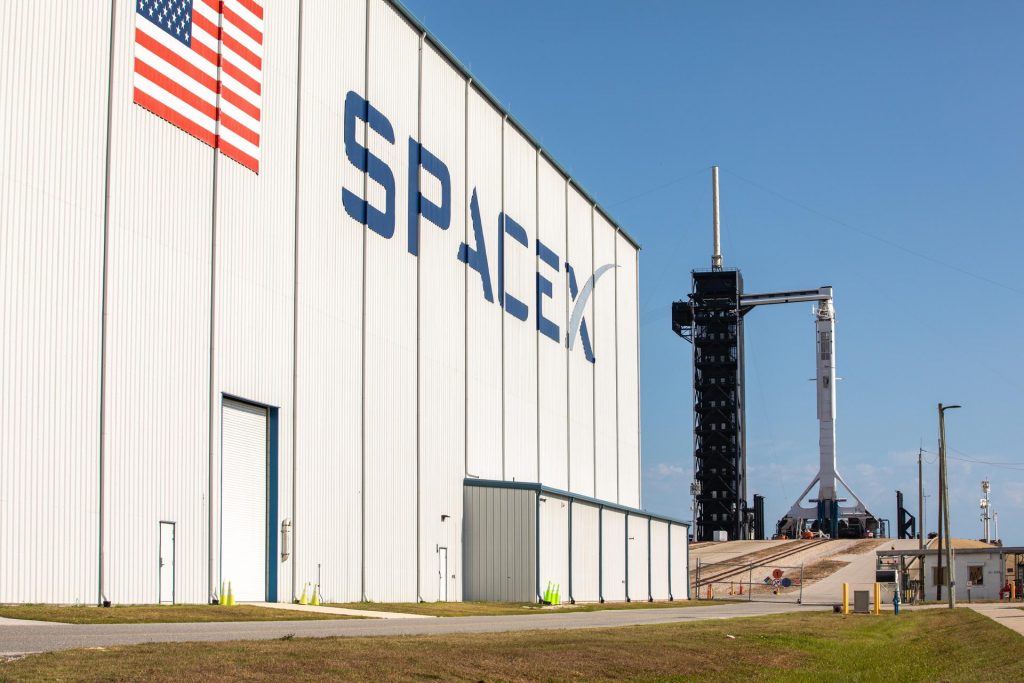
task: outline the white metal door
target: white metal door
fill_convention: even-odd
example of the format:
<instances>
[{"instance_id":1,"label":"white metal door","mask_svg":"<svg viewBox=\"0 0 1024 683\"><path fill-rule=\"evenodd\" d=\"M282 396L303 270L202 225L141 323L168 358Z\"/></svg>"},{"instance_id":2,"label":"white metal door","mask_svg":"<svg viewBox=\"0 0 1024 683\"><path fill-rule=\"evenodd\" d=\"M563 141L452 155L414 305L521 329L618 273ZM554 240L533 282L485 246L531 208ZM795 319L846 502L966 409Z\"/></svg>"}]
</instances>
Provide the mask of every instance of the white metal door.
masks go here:
<instances>
[{"instance_id":1,"label":"white metal door","mask_svg":"<svg viewBox=\"0 0 1024 683\"><path fill-rule=\"evenodd\" d=\"M266 599L267 510L267 462L268 458L267 409L225 398L222 408L221 537L221 580L230 583L236 601L262 601Z\"/></svg>"},{"instance_id":2,"label":"white metal door","mask_svg":"<svg viewBox=\"0 0 1024 683\"><path fill-rule=\"evenodd\" d=\"M171 522L161 522L160 523L159 562L159 601L162 605L166 603L174 604L175 600L174 590L175 524Z\"/></svg>"},{"instance_id":3,"label":"white metal door","mask_svg":"<svg viewBox=\"0 0 1024 683\"><path fill-rule=\"evenodd\" d=\"M448 549L445 547L438 547L439 577L439 592L438 596L439 601L448 602Z\"/></svg>"}]
</instances>

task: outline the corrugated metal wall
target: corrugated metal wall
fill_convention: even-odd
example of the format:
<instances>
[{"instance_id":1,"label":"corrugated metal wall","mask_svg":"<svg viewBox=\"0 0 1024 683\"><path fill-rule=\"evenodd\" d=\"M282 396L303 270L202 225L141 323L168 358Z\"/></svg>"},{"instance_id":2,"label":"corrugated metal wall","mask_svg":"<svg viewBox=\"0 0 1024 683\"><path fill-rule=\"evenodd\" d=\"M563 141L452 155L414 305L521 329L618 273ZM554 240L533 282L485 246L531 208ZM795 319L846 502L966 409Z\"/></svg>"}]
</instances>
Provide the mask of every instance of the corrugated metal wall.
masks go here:
<instances>
[{"instance_id":1,"label":"corrugated metal wall","mask_svg":"<svg viewBox=\"0 0 1024 683\"><path fill-rule=\"evenodd\" d=\"M566 595L578 602L597 602L600 598L600 583L599 578L601 561L600 556L600 511L597 505L574 501L572 515L572 575L571 596L567 590Z\"/></svg>"},{"instance_id":2,"label":"corrugated metal wall","mask_svg":"<svg viewBox=\"0 0 1024 683\"><path fill-rule=\"evenodd\" d=\"M576 333L574 344L568 355L569 377L569 490L591 496L595 494L594 409L594 364L589 362L584 355L583 324L587 329L588 336L593 342L594 320L594 300L591 296L585 303L582 323L579 330L566 330L569 335ZM592 236L593 232L593 208L576 188L570 185L568 189L567 234L567 269L571 267L580 293L593 272ZM568 307L571 311L575 302L571 299Z\"/></svg>"},{"instance_id":3,"label":"corrugated metal wall","mask_svg":"<svg viewBox=\"0 0 1024 683\"><path fill-rule=\"evenodd\" d=\"M628 574L628 584L627 597L632 601L645 601L650 598L649 585L649 569L648 518L629 514L627 530Z\"/></svg>"},{"instance_id":4,"label":"corrugated metal wall","mask_svg":"<svg viewBox=\"0 0 1024 683\"><path fill-rule=\"evenodd\" d=\"M674 528L681 549L673 548L672 563L682 557L682 575L686 576L686 527L660 518L656 519L641 510L627 510L536 485L494 481L466 480L465 490L466 506L463 526L466 551L466 599L504 599L503 581L522 582L522 573L531 570L524 564L522 544L535 542L539 588L542 594L549 584L558 585L563 602L630 601L666 600L670 598L669 575L675 576L676 567L670 568L669 529ZM677 599L687 599L684 580L682 592L672 594ZM539 518L532 516L526 508L534 504Z\"/></svg>"},{"instance_id":5,"label":"corrugated metal wall","mask_svg":"<svg viewBox=\"0 0 1024 683\"><path fill-rule=\"evenodd\" d=\"M499 268L498 298L504 299L502 363L503 367L504 450L505 462L503 478L515 481L538 481L537 440L537 351L540 340L536 322L536 277L538 262L535 241L537 233L537 150L513 127L506 122L504 137L504 177L503 210L506 217L504 230L499 229L497 245L504 262Z\"/></svg>"},{"instance_id":6,"label":"corrugated metal wall","mask_svg":"<svg viewBox=\"0 0 1024 683\"><path fill-rule=\"evenodd\" d=\"M540 569L540 587L542 594L549 582L559 585L563 602L569 601L569 499L542 492L540 500L540 536L539 547Z\"/></svg>"},{"instance_id":7,"label":"corrugated metal wall","mask_svg":"<svg viewBox=\"0 0 1024 683\"><path fill-rule=\"evenodd\" d=\"M638 252L621 234L616 237L616 263L615 276L617 300L616 312L618 361L617 366L617 384L619 495L618 502L623 505L639 508L641 504L640 462L640 434L638 318Z\"/></svg>"},{"instance_id":8,"label":"corrugated metal wall","mask_svg":"<svg viewBox=\"0 0 1024 683\"><path fill-rule=\"evenodd\" d=\"M98 542L99 413L105 151L111 11L75 2L61 9L61 21L54 21L54 8L44 3L4 2L0 8L0 196L0 386L0 601L92 602L96 598Z\"/></svg>"},{"instance_id":9,"label":"corrugated metal wall","mask_svg":"<svg viewBox=\"0 0 1024 683\"><path fill-rule=\"evenodd\" d=\"M461 600L463 578L459 561L461 557L462 481L465 475L466 433L465 395L466 275L464 267L454 267L452 262L466 236L466 212L453 209L449 229L442 230L423 219L419 219L419 300L420 560L420 597L429 602L443 597L439 580L439 547L447 548L448 569L445 578L448 600ZM451 206L466 207L465 168L466 141L465 130L466 83L437 51L428 44L423 53L421 126L420 141L430 152L447 161L452 178ZM436 205L442 202L437 190L431 192L423 181L423 191Z\"/></svg>"},{"instance_id":10,"label":"corrugated metal wall","mask_svg":"<svg viewBox=\"0 0 1024 683\"><path fill-rule=\"evenodd\" d=\"M372 180L367 183L368 201L377 208L394 202L393 233L389 238L371 230L366 233L364 284L364 468L364 596L371 601L416 601L417 571L417 339L414 327L417 316L417 262L401 244L408 239L396 217L408 215L408 173L394 173L394 198L386 199L383 186ZM368 133L368 152L382 159L392 169L404 169L409 162L407 140L418 135L419 37L410 25L383 2L370 3L367 100L388 117L394 129L394 144L375 132ZM387 567L387 571L366 570L370 567Z\"/></svg>"},{"instance_id":11,"label":"corrugated metal wall","mask_svg":"<svg viewBox=\"0 0 1024 683\"><path fill-rule=\"evenodd\" d=\"M601 586L602 598L607 601L623 601L627 598L626 587L626 516L624 512L605 508L601 512Z\"/></svg>"},{"instance_id":12,"label":"corrugated metal wall","mask_svg":"<svg viewBox=\"0 0 1024 683\"><path fill-rule=\"evenodd\" d=\"M590 330L592 337L596 361L593 365L594 371L594 403L595 497L604 500L619 502L618 479L617 390L617 367L616 312L617 302L615 274L614 270L602 273L599 287L596 283L592 297L594 311ZM595 212L593 234L593 263L595 269L615 262L616 231L602 214Z\"/></svg>"},{"instance_id":13,"label":"corrugated metal wall","mask_svg":"<svg viewBox=\"0 0 1024 683\"><path fill-rule=\"evenodd\" d=\"M596 212L593 205L475 85L387 0L290 0L265 4L260 174L255 175L131 101L135 3L117 2L112 42L108 3L74 3L66 22L51 22L50 12L11 2L0 8L4 45L0 85L4 118L20 135L4 139L1 209L6 227L2 251L3 396L0 501L0 600L94 601L98 587L100 446L105 460L105 596L116 602L156 601L159 521L176 521L176 593L180 602L204 602L218 589L220 402L224 394L278 408L279 519L293 518L293 556L278 569L278 595L286 600L319 574L327 600L438 600L438 547L448 548L448 599L460 598L462 480L466 475L536 481L635 506L640 502L636 356L636 246ZM345 150L345 101L349 92L365 98L393 127L393 143L356 119L355 139L388 165L394 176L394 232L389 236L367 228L343 207L342 190L379 208L389 202L387 190L356 167ZM445 230L422 217L408 223L410 166L426 201L442 202L440 179L414 164L410 139L443 161L450 175L450 223ZM584 312L597 363L587 362L580 334L569 329L568 262L581 290L594 272L595 259L620 264L600 282ZM557 341L537 332L537 272L553 283L543 311L557 326ZM458 259L461 244L486 256L474 269ZM505 289L526 306L525 320L502 302ZM537 259L539 241L552 251L557 268ZM503 212L523 229L510 234ZM104 303L107 353L101 353ZM109 165L104 145L110 124Z\"/></svg>"},{"instance_id":14,"label":"corrugated metal wall","mask_svg":"<svg viewBox=\"0 0 1024 683\"><path fill-rule=\"evenodd\" d=\"M670 536L670 563L671 593L674 600L689 599L688 546L688 528L678 524L671 524L669 532Z\"/></svg>"},{"instance_id":15,"label":"corrugated metal wall","mask_svg":"<svg viewBox=\"0 0 1024 683\"><path fill-rule=\"evenodd\" d=\"M469 87L467 97L467 160L465 181L470 202L466 208L467 246L479 253L486 269L466 269L466 386L467 474L481 478L502 479L504 475L502 393L503 364L501 360L503 315L494 292L497 264L496 228L502 204L502 176L503 124L501 114L487 102L475 87Z\"/></svg>"},{"instance_id":16,"label":"corrugated metal wall","mask_svg":"<svg viewBox=\"0 0 1024 683\"><path fill-rule=\"evenodd\" d=\"M176 597L183 602L204 602L207 597L210 418L211 288L214 206L214 150L131 102L136 3L116 3L110 145L106 379L104 440L106 481L105 552L106 597L115 602L156 602L158 592L159 520L176 521Z\"/></svg>"},{"instance_id":17,"label":"corrugated metal wall","mask_svg":"<svg viewBox=\"0 0 1024 683\"><path fill-rule=\"evenodd\" d=\"M540 466L540 481L555 488L569 490L568 469L568 351L564 343L549 343L548 338L538 337L538 442ZM540 155L538 170L538 227L537 240L559 257L553 266L538 257L537 269L538 275L551 283L551 297L543 299L543 317L558 326L553 335L561 342L565 339L569 297L564 262L566 251L566 181L548 159Z\"/></svg>"},{"instance_id":18,"label":"corrugated metal wall","mask_svg":"<svg viewBox=\"0 0 1024 683\"><path fill-rule=\"evenodd\" d=\"M338 163L343 150L345 92L365 92L366 9L364 0L352 0L342 3L320 0L303 2L297 168L296 257L295 455L294 564L299 593L303 584L321 577L323 594L326 600L359 600L362 594L362 519L363 245L366 230L345 211L339 197L341 187L363 198L364 174L348 163ZM357 122L357 140L364 140L365 124ZM325 91L321 83L337 82L337 87Z\"/></svg>"},{"instance_id":19,"label":"corrugated metal wall","mask_svg":"<svg viewBox=\"0 0 1024 683\"><path fill-rule=\"evenodd\" d=\"M537 549L537 491L501 488L465 487L464 548L463 568L464 574L464 599L469 600L486 600L534 602L537 595L536 575Z\"/></svg>"},{"instance_id":20,"label":"corrugated metal wall","mask_svg":"<svg viewBox=\"0 0 1024 683\"><path fill-rule=\"evenodd\" d=\"M292 510L292 442L293 328L294 312L296 119L298 52L299 18L297 0L281 3L275 3L265 24L264 75L261 102L261 171L258 175L222 156L217 159L215 205L214 346L214 399L224 395L242 397L249 401L278 408L277 481L278 510ZM213 467L214 538L214 567L220 567L219 549L224 545L220 538L219 466ZM272 559L278 564L278 596L290 599L292 562L281 563L279 556ZM219 407L214 402L213 441L215 453L219 450L221 424ZM288 512L278 514L279 519L292 516Z\"/></svg>"},{"instance_id":21,"label":"corrugated metal wall","mask_svg":"<svg viewBox=\"0 0 1024 683\"><path fill-rule=\"evenodd\" d=\"M666 600L670 598L669 587L669 541L668 537L669 523L661 520L652 520L650 528L650 589L651 597L655 600Z\"/></svg>"}]
</instances>

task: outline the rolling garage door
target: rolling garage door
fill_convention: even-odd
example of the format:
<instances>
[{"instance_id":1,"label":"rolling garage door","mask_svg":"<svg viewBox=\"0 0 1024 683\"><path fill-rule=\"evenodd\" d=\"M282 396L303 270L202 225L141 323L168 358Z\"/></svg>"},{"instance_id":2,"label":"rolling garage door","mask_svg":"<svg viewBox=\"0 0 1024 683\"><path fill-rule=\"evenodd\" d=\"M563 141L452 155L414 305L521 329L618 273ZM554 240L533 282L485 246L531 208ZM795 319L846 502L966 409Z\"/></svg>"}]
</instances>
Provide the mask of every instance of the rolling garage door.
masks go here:
<instances>
[{"instance_id":1,"label":"rolling garage door","mask_svg":"<svg viewBox=\"0 0 1024 683\"><path fill-rule=\"evenodd\" d=\"M236 601L264 601L266 597L268 429L266 408L225 399L222 406L221 539L221 577L224 582L230 581Z\"/></svg>"}]
</instances>

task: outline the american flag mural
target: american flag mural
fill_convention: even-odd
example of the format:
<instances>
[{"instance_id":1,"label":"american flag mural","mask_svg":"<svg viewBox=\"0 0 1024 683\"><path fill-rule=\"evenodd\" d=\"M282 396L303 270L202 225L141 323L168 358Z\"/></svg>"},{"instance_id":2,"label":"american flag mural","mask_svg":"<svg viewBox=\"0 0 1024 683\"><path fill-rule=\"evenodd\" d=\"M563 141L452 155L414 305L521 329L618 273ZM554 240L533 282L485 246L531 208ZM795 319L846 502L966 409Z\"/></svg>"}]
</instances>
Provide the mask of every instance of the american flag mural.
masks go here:
<instances>
[{"instance_id":1,"label":"american flag mural","mask_svg":"<svg viewBox=\"0 0 1024 683\"><path fill-rule=\"evenodd\" d=\"M263 7L253 0L136 0L136 10L133 101L211 146L254 172L259 172L262 74Z\"/></svg>"}]
</instances>

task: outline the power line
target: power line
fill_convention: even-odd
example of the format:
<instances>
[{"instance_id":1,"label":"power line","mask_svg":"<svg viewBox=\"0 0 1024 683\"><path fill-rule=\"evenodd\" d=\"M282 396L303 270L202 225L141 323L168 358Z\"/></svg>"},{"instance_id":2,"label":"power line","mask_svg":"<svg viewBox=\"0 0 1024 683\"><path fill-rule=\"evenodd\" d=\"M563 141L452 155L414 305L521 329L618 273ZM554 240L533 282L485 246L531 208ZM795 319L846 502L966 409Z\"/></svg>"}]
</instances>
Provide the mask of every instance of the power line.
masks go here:
<instances>
[{"instance_id":1,"label":"power line","mask_svg":"<svg viewBox=\"0 0 1024 683\"><path fill-rule=\"evenodd\" d=\"M980 464L1018 471L1024 471L1024 462L1006 461L991 461L983 460L972 457L956 457L947 454L947 458L963 462L975 464ZM948 449L956 452L963 456L969 455L947 445ZM925 453L936 455L935 453L924 449Z\"/></svg>"},{"instance_id":2,"label":"power line","mask_svg":"<svg viewBox=\"0 0 1024 683\"><path fill-rule=\"evenodd\" d=\"M744 177L728 169L723 169L732 176L762 191L812 214L864 236L924 260L973 278L1018 294L1024 294L1022 290L971 271L956 265L917 251L881 236L858 227L846 221L834 217Z\"/></svg>"},{"instance_id":3,"label":"power line","mask_svg":"<svg viewBox=\"0 0 1024 683\"><path fill-rule=\"evenodd\" d=\"M984 465L1019 471L1024 471L1024 464L1020 463L1004 463L962 458L947 455L947 457L953 460L975 464L984 464Z\"/></svg>"},{"instance_id":4,"label":"power line","mask_svg":"<svg viewBox=\"0 0 1024 683\"><path fill-rule=\"evenodd\" d=\"M705 173L711 166L705 166L695 171L689 173L669 181L661 185L651 188L640 193L617 201L606 205L608 209L627 203L646 196L688 179L698 173Z\"/></svg>"}]
</instances>

